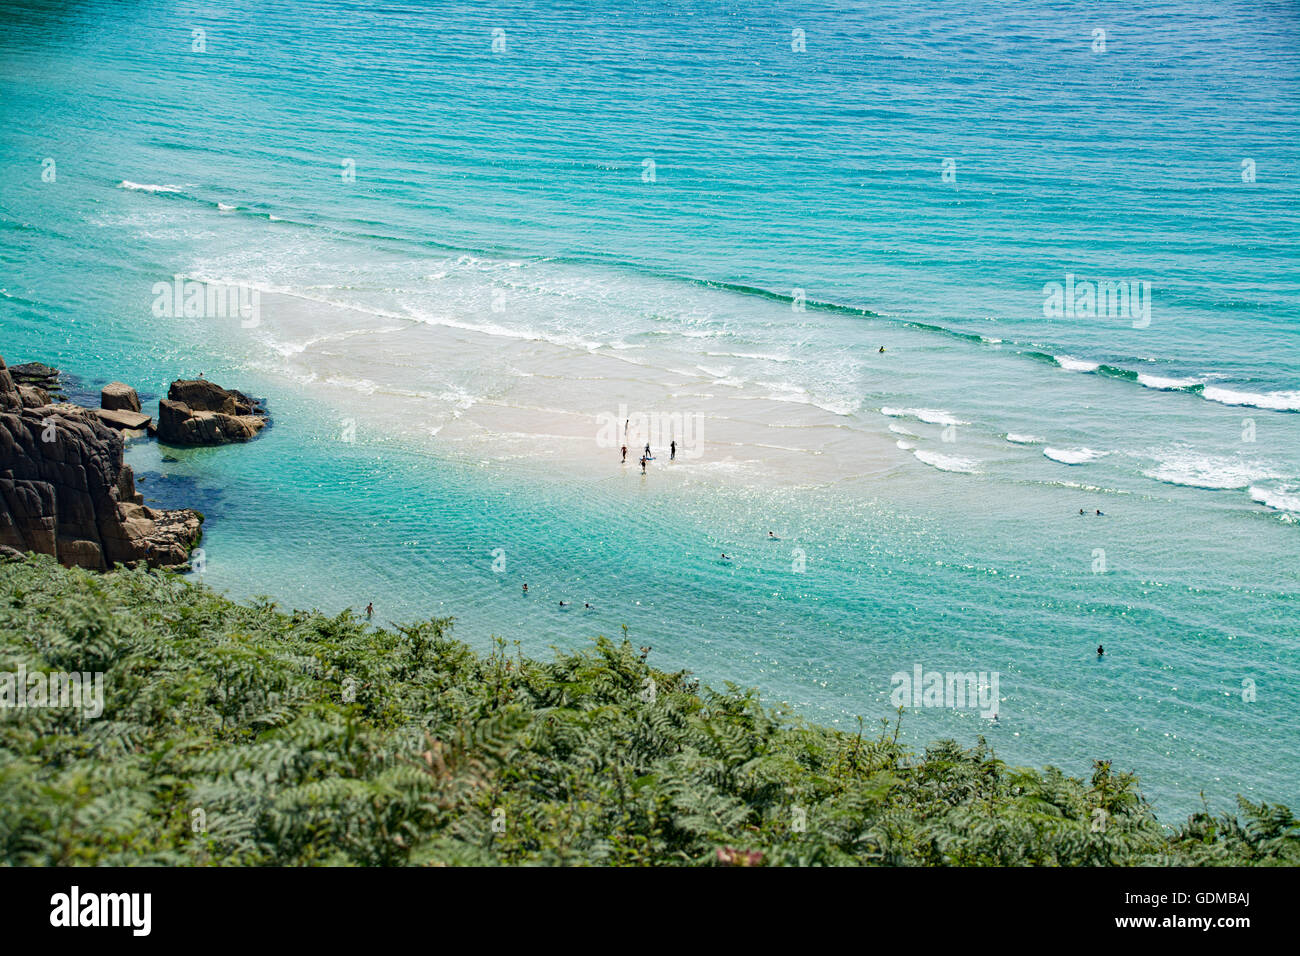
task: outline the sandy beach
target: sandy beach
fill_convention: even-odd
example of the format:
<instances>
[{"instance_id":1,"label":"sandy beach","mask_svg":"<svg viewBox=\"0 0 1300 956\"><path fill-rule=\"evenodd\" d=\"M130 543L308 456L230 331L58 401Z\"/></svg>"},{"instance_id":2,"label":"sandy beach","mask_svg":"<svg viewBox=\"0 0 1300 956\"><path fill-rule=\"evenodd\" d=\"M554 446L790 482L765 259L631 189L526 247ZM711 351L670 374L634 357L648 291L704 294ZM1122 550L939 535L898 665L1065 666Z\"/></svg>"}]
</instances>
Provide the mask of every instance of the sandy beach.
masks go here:
<instances>
[{"instance_id":1,"label":"sandy beach","mask_svg":"<svg viewBox=\"0 0 1300 956\"><path fill-rule=\"evenodd\" d=\"M451 323L437 324L271 294L263 296L260 323L254 334L268 345L266 373L284 378L338 414L340 436L354 440L368 433L424 443L439 454L470 460L510 461L526 467L568 470L587 478L640 470L639 459L648 442L654 455L646 471L658 480L718 480L803 486L830 484L887 470L905 458L882 428L869 431L847 411L782 381L764 381L760 362L740 357L688 356L655 355L647 347L552 341Z\"/></svg>"}]
</instances>

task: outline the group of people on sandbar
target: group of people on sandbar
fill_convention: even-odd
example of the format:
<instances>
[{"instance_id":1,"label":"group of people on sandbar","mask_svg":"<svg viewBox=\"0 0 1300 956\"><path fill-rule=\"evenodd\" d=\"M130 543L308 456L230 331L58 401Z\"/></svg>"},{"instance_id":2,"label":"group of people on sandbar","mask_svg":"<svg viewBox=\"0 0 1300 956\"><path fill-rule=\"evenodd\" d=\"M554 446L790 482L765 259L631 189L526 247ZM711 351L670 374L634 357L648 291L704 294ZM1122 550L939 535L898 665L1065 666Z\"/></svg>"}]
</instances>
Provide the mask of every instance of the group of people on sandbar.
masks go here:
<instances>
[{"instance_id":1,"label":"group of people on sandbar","mask_svg":"<svg viewBox=\"0 0 1300 956\"><path fill-rule=\"evenodd\" d=\"M647 462L654 460L650 443L647 442L640 458L640 462L642 474L646 474L646 470ZM674 438L670 443L670 461L675 461L677 449L677 444ZM621 447L622 463L626 463L628 452L628 447L625 442Z\"/></svg>"}]
</instances>

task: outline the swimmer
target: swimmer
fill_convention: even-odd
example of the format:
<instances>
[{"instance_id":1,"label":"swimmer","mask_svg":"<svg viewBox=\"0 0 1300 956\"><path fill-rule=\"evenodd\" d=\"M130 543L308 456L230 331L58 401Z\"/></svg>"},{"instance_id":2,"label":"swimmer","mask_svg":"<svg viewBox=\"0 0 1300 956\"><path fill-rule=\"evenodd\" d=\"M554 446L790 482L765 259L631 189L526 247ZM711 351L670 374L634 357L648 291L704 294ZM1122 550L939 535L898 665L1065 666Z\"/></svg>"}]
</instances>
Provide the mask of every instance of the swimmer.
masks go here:
<instances>
[{"instance_id":1,"label":"swimmer","mask_svg":"<svg viewBox=\"0 0 1300 956\"><path fill-rule=\"evenodd\" d=\"M768 535L769 540L779 540L775 535L773 531L769 530Z\"/></svg>"},{"instance_id":2,"label":"swimmer","mask_svg":"<svg viewBox=\"0 0 1300 956\"><path fill-rule=\"evenodd\" d=\"M1103 646L1099 644L1097 649L1097 653L1098 657L1104 656L1104 650Z\"/></svg>"},{"instance_id":3,"label":"swimmer","mask_svg":"<svg viewBox=\"0 0 1300 956\"><path fill-rule=\"evenodd\" d=\"M594 607L589 603L584 603L584 609L587 610L594 610Z\"/></svg>"},{"instance_id":4,"label":"swimmer","mask_svg":"<svg viewBox=\"0 0 1300 956\"><path fill-rule=\"evenodd\" d=\"M1096 516L1104 516L1103 511L1102 513L1099 509L1097 510L1096 511Z\"/></svg>"},{"instance_id":5,"label":"swimmer","mask_svg":"<svg viewBox=\"0 0 1300 956\"><path fill-rule=\"evenodd\" d=\"M569 603L562 600L559 600L559 608L565 608L569 607Z\"/></svg>"},{"instance_id":6,"label":"swimmer","mask_svg":"<svg viewBox=\"0 0 1300 956\"><path fill-rule=\"evenodd\" d=\"M529 593L528 592L528 586L525 582L522 587L522 592L525 594Z\"/></svg>"},{"instance_id":7,"label":"swimmer","mask_svg":"<svg viewBox=\"0 0 1300 956\"><path fill-rule=\"evenodd\" d=\"M879 353L883 353L885 352L885 348L883 345L879 347Z\"/></svg>"}]
</instances>

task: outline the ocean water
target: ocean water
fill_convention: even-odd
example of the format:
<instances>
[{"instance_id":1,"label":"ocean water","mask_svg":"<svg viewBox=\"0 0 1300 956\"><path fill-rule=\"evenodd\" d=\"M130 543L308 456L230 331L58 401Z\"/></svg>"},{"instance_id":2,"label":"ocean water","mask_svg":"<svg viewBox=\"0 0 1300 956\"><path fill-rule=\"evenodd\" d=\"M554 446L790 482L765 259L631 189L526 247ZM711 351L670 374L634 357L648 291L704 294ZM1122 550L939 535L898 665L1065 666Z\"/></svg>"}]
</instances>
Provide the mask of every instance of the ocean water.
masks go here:
<instances>
[{"instance_id":1,"label":"ocean water","mask_svg":"<svg viewBox=\"0 0 1300 956\"><path fill-rule=\"evenodd\" d=\"M850 728L892 717L895 673L996 672L999 721L970 708L908 707L902 733L913 742L986 735L1005 760L1087 774L1095 758L1138 772L1165 819L1246 797L1300 803L1300 13L1294 4L915 4L236 3L0 4L0 356L58 364L86 391L120 378L153 403L173 378L198 374L266 398L274 425L248 446L183 451L138 441L128 453L151 500L207 513L201 579L238 597L267 594L287 607L362 608L372 600L381 621L455 615L458 635L482 648L498 635L538 655L603 634L653 647L653 663L751 687L811 719ZM248 295L249 311L170 315L158 283ZM655 427L648 474L619 462L620 422L644 415ZM1105 308L1050 309L1052 288L1127 283ZM682 439L681 459L666 462L666 439Z\"/></svg>"}]
</instances>

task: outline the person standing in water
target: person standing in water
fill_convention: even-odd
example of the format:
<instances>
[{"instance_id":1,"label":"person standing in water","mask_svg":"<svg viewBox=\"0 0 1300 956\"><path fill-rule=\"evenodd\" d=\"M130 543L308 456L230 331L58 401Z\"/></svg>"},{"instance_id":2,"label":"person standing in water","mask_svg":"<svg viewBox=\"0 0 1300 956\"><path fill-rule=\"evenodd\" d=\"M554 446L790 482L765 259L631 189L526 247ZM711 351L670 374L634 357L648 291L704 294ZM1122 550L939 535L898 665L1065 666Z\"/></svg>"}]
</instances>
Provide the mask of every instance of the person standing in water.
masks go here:
<instances>
[{"instance_id":1,"label":"person standing in water","mask_svg":"<svg viewBox=\"0 0 1300 956\"><path fill-rule=\"evenodd\" d=\"M1100 643L1097 649L1097 653L1098 657L1104 656L1104 647Z\"/></svg>"},{"instance_id":2,"label":"person standing in water","mask_svg":"<svg viewBox=\"0 0 1300 956\"><path fill-rule=\"evenodd\" d=\"M366 611L366 616L369 621L373 617L373 602L367 604Z\"/></svg>"},{"instance_id":3,"label":"person standing in water","mask_svg":"<svg viewBox=\"0 0 1300 956\"><path fill-rule=\"evenodd\" d=\"M646 474L646 467L647 459L643 456L640 460L641 467L643 476Z\"/></svg>"}]
</instances>

